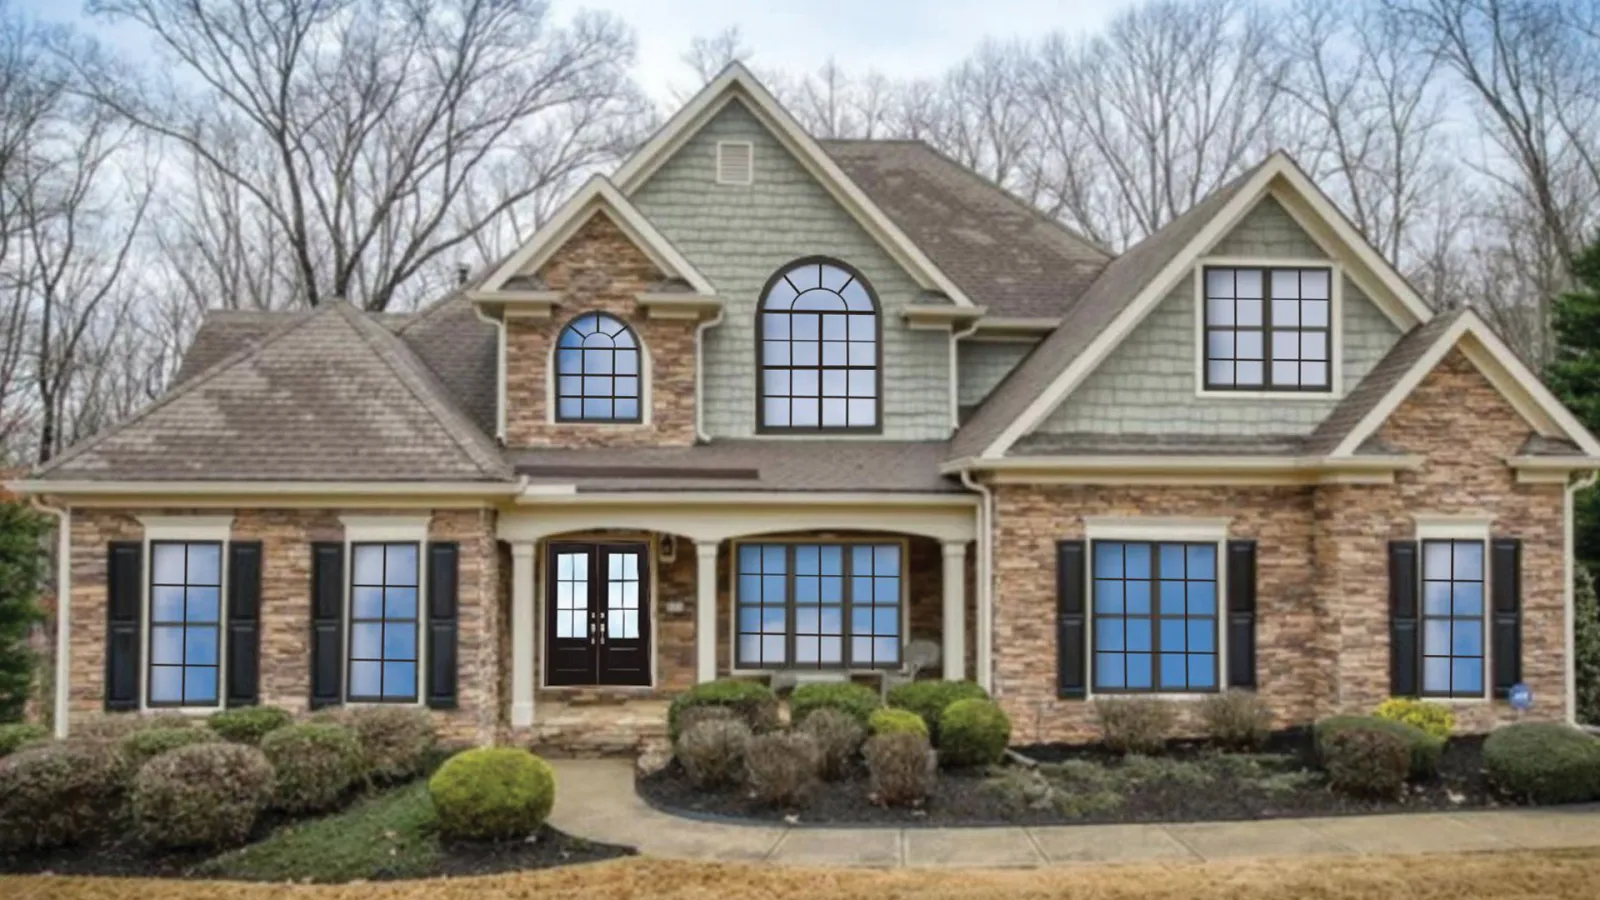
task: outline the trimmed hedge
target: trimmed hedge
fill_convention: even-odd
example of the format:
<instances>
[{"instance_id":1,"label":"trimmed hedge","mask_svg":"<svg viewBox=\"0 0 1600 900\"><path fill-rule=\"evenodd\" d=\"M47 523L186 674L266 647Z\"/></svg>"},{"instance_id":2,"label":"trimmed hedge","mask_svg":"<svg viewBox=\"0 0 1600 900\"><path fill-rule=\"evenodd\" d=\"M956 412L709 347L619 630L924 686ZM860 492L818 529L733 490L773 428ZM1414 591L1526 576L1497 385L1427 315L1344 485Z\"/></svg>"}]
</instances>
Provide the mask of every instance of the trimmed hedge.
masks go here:
<instances>
[{"instance_id":1,"label":"trimmed hedge","mask_svg":"<svg viewBox=\"0 0 1600 900\"><path fill-rule=\"evenodd\" d=\"M873 735L909 733L919 735L925 739L929 738L928 726L921 716L909 710L892 708L884 708L876 711L869 717L868 726L869 732Z\"/></svg>"},{"instance_id":2,"label":"trimmed hedge","mask_svg":"<svg viewBox=\"0 0 1600 900\"><path fill-rule=\"evenodd\" d=\"M988 694L982 687L971 681L922 680L895 687L889 692L888 699L889 706L910 711L921 717L935 746L941 745L939 729L940 718L947 707L958 701L971 699L988 700Z\"/></svg>"},{"instance_id":3,"label":"trimmed hedge","mask_svg":"<svg viewBox=\"0 0 1600 900\"><path fill-rule=\"evenodd\" d=\"M1443 704L1408 698L1389 698L1376 708L1374 715L1380 718L1412 725L1441 740L1447 740L1455 728L1455 717L1453 711Z\"/></svg>"},{"instance_id":4,"label":"trimmed hedge","mask_svg":"<svg viewBox=\"0 0 1600 900\"><path fill-rule=\"evenodd\" d=\"M142 714L130 712L100 715L71 725L69 735L73 740L102 740L116 742L135 732L154 729L192 728L193 721L190 717L179 713Z\"/></svg>"},{"instance_id":5,"label":"trimmed hedge","mask_svg":"<svg viewBox=\"0 0 1600 900\"><path fill-rule=\"evenodd\" d=\"M122 738L118 745L130 775L136 774L147 762L173 749L196 744L219 742L220 738L207 730L187 727L181 728L164 727L135 731Z\"/></svg>"},{"instance_id":6,"label":"trimmed hedge","mask_svg":"<svg viewBox=\"0 0 1600 900\"><path fill-rule=\"evenodd\" d=\"M544 760L525 750L508 747L483 747L465 751L447 760L428 782L428 790L436 810L440 832L449 838L487 840L522 838L537 831L549 815L555 796L555 781L552 769Z\"/></svg>"},{"instance_id":7,"label":"trimmed hedge","mask_svg":"<svg viewBox=\"0 0 1600 900\"><path fill-rule=\"evenodd\" d=\"M267 734L292 724L292 715L286 710L271 706L256 706L224 710L210 716L207 720L208 727L225 740L230 742L257 746Z\"/></svg>"},{"instance_id":8,"label":"trimmed hedge","mask_svg":"<svg viewBox=\"0 0 1600 900\"><path fill-rule=\"evenodd\" d=\"M1002 760L1010 738L1011 724L1008 716L998 705L988 700L968 699L954 702L945 709L940 720L940 736L939 758L941 763L948 766L969 766L995 764Z\"/></svg>"},{"instance_id":9,"label":"trimmed hedge","mask_svg":"<svg viewBox=\"0 0 1600 900\"><path fill-rule=\"evenodd\" d=\"M1177 721L1178 709L1172 701L1157 698L1131 696L1127 697L1103 697L1094 699L1094 708L1104 745L1114 753L1153 755L1163 751Z\"/></svg>"},{"instance_id":10,"label":"trimmed hedge","mask_svg":"<svg viewBox=\"0 0 1600 900\"><path fill-rule=\"evenodd\" d=\"M1494 782L1504 791L1516 797L1543 804L1585 802L1600 799L1600 740L1566 725L1554 723L1524 723L1505 726L1493 732L1485 742L1483 750L1485 766Z\"/></svg>"},{"instance_id":11,"label":"trimmed hedge","mask_svg":"<svg viewBox=\"0 0 1600 900\"><path fill-rule=\"evenodd\" d=\"M778 699L768 686L754 681L735 679L719 679L714 681L697 684L675 697L668 709L668 725L669 739L676 744L683 726L679 717L689 709L708 707L726 707L732 709L754 733L758 734L774 731L779 727Z\"/></svg>"},{"instance_id":12,"label":"trimmed hedge","mask_svg":"<svg viewBox=\"0 0 1600 900\"><path fill-rule=\"evenodd\" d=\"M244 842L273 793L274 769L259 749L220 741L176 748L150 761L136 776L131 796L134 819L142 838L153 846L169 848L228 846Z\"/></svg>"},{"instance_id":13,"label":"trimmed hedge","mask_svg":"<svg viewBox=\"0 0 1600 900\"><path fill-rule=\"evenodd\" d=\"M362 774L363 758L360 743L353 732L345 727L328 723L304 723L270 731L261 741L260 748L277 773L272 803L273 807L291 813L321 812L336 806Z\"/></svg>"},{"instance_id":14,"label":"trimmed hedge","mask_svg":"<svg viewBox=\"0 0 1600 900\"><path fill-rule=\"evenodd\" d=\"M887 806L913 806L921 804L931 791L936 779L935 756L925 734L909 731L882 733L868 740L864 749L864 755L871 777L872 789L878 800Z\"/></svg>"},{"instance_id":15,"label":"trimmed hedge","mask_svg":"<svg viewBox=\"0 0 1600 900\"><path fill-rule=\"evenodd\" d=\"M0 760L0 850L44 849L72 844L99 830L120 805L125 785L125 768L119 752L107 741L64 741L28 747Z\"/></svg>"},{"instance_id":16,"label":"trimmed hedge","mask_svg":"<svg viewBox=\"0 0 1600 900\"><path fill-rule=\"evenodd\" d=\"M379 783L393 783L407 780L422 773L430 763L438 743L437 729L428 710L410 706L378 705L351 707L320 713L313 717L313 721L343 725L354 733L362 749L363 778Z\"/></svg>"},{"instance_id":17,"label":"trimmed hedge","mask_svg":"<svg viewBox=\"0 0 1600 900\"><path fill-rule=\"evenodd\" d=\"M1325 770L1334 789L1356 796L1395 798L1403 793L1411 765L1411 746L1398 732L1379 728L1353 726L1332 730L1324 737L1321 750Z\"/></svg>"},{"instance_id":18,"label":"trimmed hedge","mask_svg":"<svg viewBox=\"0 0 1600 900\"><path fill-rule=\"evenodd\" d=\"M835 709L849 715L865 728L872 713L882 707L882 702L877 692L866 686L851 682L806 684L796 687L789 696L790 720L792 726L798 726L813 712L819 709Z\"/></svg>"},{"instance_id":19,"label":"trimmed hedge","mask_svg":"<svg viewBox=\"0 0 1600 900\"><path fill-rule=\"evenodd\" d=\"M1349 729L1371 729L1387 731L1404 740L1409 748L1411 757L1410 774L1412 779L1430 779L1436 777L1444 742L1419 728L1402 722L1371 716L1342 715L1328 718L1317 722L1314 727L1315 742L1320 757L1325 758L1324 746L1330 735Z\"/></svg>"},{"instance_id":20,"label":"trimmed hedge","mask_svg":"<svg viewBox=\"0 0 1600 900\"><path fill-rule=\"evenodd\" d=\"M0 758L6 757L31 744L48 740L50 736L49 730L39 725L24 723L0 725Z\"/></svg>"}]
</instances>

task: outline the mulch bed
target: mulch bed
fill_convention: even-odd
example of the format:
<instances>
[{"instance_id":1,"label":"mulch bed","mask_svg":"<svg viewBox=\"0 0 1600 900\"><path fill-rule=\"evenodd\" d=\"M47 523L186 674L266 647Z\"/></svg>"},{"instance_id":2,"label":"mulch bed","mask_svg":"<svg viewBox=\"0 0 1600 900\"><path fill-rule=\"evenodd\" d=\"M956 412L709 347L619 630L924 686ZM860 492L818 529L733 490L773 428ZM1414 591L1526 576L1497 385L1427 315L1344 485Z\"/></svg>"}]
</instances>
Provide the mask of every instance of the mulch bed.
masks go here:
<instances>
[{"instance_id":1,"label":"mulch bed","mask_svg":"<svg viewBox=\"0 0 1600 900\"><path fill-rule=\"evenodd\" d=\"M1026 767L1013 763L988 771L941 771L935 791L921 810L891 809L873 804L866 772L858 770L845 780L820 784L805 809L778 810L756 801L742 788L703 790L690 784L677 763L637 781L638 792L647 802L663 810L697 816L822 825L875 824L904 826L1021 825L1249 820L1293 817L1452 810L1511 805L1493 791L1482 768L1482 737L1465 735L1451 740L1443 753L1438 780L1413 786L1398 800L1355 798L1330 790L1313 764L1312 740L1308 730L1275 733L1262 753L1247 757L1257 763L1248 773L1217 759L1217 751L1195 742L1174 741L1153 762L1193 763L1204 770L1207 781L1156 777L1119 784L1114 805L1070 805L1084 794L1068 785L1068 810L1047 802L1032 804L996 787L1007 778L1018 784L1028 779ZM1059 763L1093 763L1116 777L1124 762L1097 745L1048 744L1015 748L1023 755L1042 764L1040 772L1050 772Z\"/></svg>"}]
</instances>

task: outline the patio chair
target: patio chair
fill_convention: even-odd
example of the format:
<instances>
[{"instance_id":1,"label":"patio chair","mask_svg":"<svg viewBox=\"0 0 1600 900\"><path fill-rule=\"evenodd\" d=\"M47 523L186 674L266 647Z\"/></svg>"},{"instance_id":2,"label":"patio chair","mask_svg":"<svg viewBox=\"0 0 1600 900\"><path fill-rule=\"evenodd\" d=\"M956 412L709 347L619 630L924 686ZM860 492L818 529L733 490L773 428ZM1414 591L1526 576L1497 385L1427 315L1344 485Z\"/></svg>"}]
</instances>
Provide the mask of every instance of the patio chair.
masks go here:
<instances>
[{"instance_id":1,"label":"patio chair","mask_svg":"<svg viewBox=\"0 0 1600 900\"><path fill-rule=\"evenodd\" d=\"M934 668L940 664L942 651L941 646L938 642L925 639L913 640L906 646L902 668L898 670L885 670L882 675L880 690L882 698L886 702L890 691L895 687L915 681L922 670Z\"/></svg>"}]
</instances>

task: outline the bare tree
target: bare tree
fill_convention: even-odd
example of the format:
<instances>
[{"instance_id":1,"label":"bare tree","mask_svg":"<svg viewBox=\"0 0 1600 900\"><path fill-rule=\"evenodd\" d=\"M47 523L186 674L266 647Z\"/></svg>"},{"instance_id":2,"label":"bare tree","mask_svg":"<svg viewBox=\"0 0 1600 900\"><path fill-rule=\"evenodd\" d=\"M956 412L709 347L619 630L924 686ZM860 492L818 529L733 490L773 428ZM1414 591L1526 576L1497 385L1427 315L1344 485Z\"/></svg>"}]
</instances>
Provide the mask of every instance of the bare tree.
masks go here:
<instances>
[{"instance_id":1,"label":"bare tree","mask_svg":"<svg viewBox=\"0 0 1600 900\"><path fill-rule=\"evenodd\" d=\"M733 62L747 60L753 51L745 44L740 27L735 24L709 36L696 36L692 38L689 48L681 57L682 62L691 69L697 81L689 92L675 92L680 103L695 91L712 80Z\"/></svg>"},{"instance_id":2,"label":"bare tree","mask_svg":"<svg viewBox=\"0 0 1600 900\"><path fill-rule=\"evenodd\" d=\"M181 148L233 190L284 240L294 276L292 301L315 304L332 297L357 298L372 311L414 300L407 287L430 265L445 265L480 232L542 192L567 188L576 174L613 160L636 140L642 101L626 74L634 52L631 33L616 19L584 13L562 28L548 21L545 4L529 0L174 0L92 0L90 8L115 22L143 26L164 52L171 76L144 84L113 76L91 80L94 97L150 133ZM521 177L490 192L485 174L515 158ZM481 201L470 215L463 199L471 193ZM256 284L271 284L271 276L257 274ZM267 305L284 305L276 294Z\"/></svg>"}]
</instances>

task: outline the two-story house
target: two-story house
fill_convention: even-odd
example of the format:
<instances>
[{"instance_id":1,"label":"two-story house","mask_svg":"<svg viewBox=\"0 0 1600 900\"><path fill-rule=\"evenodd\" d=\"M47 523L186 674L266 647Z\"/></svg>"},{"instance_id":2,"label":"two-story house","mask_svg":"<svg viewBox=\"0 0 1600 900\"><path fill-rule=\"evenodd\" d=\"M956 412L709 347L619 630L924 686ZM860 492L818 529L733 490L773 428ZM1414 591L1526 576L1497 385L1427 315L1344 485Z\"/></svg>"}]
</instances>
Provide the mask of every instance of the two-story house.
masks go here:
<instances>
[{"instance_id":1,"label":"two-story house","mask_svg":"<svg viewBox=\"0 0 1600 900\"><path fill-rule=\"evenodd\" d=\"M562 728L626 730L633 707L722 675L867 677L901 669L913 640L941 649L934 676L977 679L1011 712L1019 741L1089 738L1097 695L1191 696L1255 689L1286 726L1404 694L1446 699L1469 728L1486 729L1512 715L1503 698L1513 683L1531 686L1534 718L1569 719L1573 710L1571 494L1600 463L1600 445L1473 312L1433 312L1288 157L1275 154L1120 256L1092 244L918 142L814 140L743 67L731 66L611 175L592 179L511 257L415 315L370 315L339 301L302 314L212 313L169 393L135 418L68 451L19 486L61 515L63 573L56 686L57 730L102 711L394 702L429 706L453 735L482 741L551 738Z\"/></svg>"}]
</instances>

